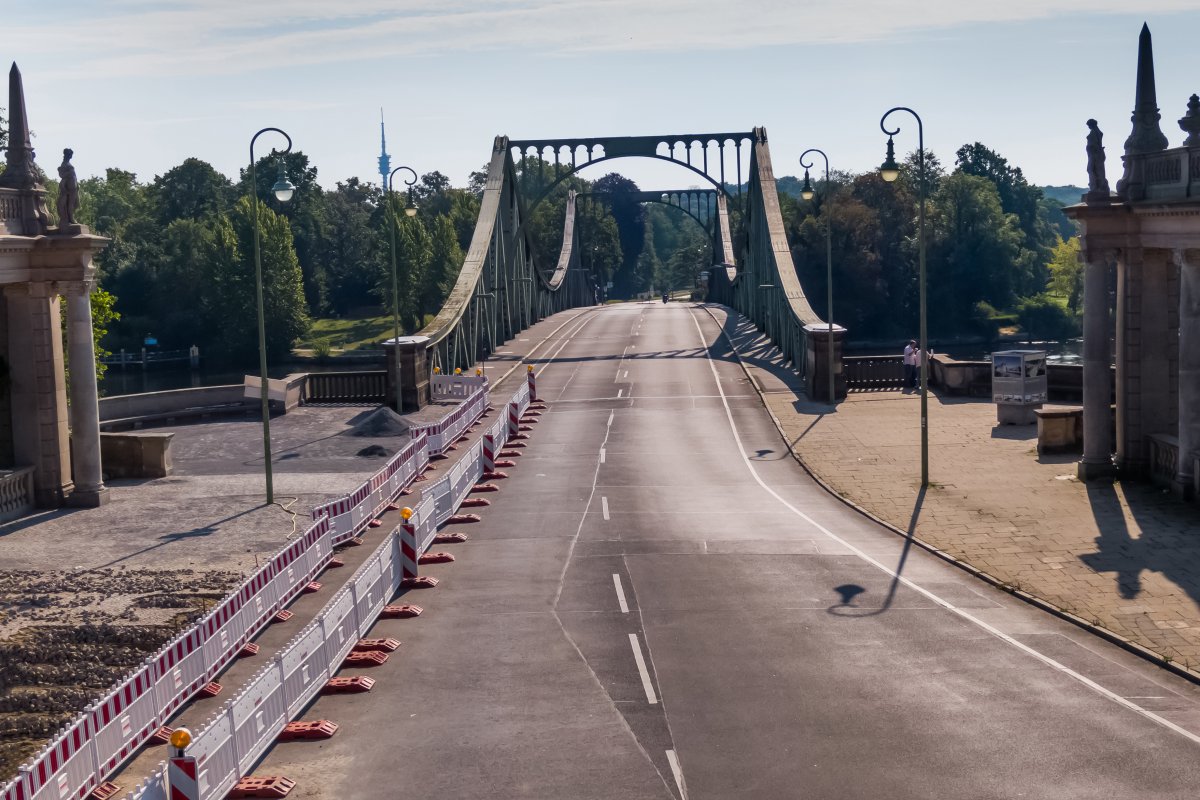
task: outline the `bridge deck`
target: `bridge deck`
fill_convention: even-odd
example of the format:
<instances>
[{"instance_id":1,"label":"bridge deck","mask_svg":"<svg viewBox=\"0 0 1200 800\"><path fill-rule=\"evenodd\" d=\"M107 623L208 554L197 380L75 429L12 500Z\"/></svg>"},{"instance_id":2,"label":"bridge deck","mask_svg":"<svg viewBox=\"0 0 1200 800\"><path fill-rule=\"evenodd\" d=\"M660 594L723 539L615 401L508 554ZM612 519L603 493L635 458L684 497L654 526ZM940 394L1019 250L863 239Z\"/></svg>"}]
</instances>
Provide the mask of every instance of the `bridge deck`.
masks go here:
<instances>
[{"instance_id":1,"label":"bridge deck","mask_svg":"<svg viewBox=\"0 0 1200 800\"><path fill-rule=\"evenodd\" d=\"M465 545L450 546L458 561L429 568L443 585L419 596L426 613L417 620L380 622L373 635L404 639L402 650L371 674L381 682L370 695L320 698L304 717L339 721L343 730L329 742L279 745L256 772L297 778L299 797L610 798L841 798L1191 796L1200 727L1200 698L1195 688L971 578L858 515L817 487L792 459L714 320L699 307L627 304L586 313L547 351L538 392L551 403L522 457Z\"/></svg>"}]
</instances>

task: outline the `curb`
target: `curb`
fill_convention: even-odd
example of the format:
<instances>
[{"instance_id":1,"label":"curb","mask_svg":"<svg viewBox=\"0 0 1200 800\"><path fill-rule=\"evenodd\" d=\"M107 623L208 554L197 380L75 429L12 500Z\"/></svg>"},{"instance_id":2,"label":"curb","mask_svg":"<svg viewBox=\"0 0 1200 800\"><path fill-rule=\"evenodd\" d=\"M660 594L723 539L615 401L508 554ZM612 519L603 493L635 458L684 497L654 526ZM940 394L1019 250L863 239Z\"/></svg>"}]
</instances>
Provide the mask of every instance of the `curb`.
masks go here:
<instances>
[{"instance_id":1,"label":"curb","mask_svg":"<svg viewBox=\"0 0 1200 800\"><path fill-rule=\"evenodd\" d=\"M1192 683L1200 685L1200 671L1181 666L1152 650L1117 633L1060 608L972 565L923 540L904 531L859 505L833 488L791 448L781 422L766 401L765 392L743 360L739 350L709 307L701 306L719 327L723 338L727 341L739 365L758 395L790 455L824 491L856 512L878 524L889 531L908 540L923 550L987 583L993 587L1074 625ZM726 308L729 313L741 316L739 312Z\"/></svg>"}]
</instances>

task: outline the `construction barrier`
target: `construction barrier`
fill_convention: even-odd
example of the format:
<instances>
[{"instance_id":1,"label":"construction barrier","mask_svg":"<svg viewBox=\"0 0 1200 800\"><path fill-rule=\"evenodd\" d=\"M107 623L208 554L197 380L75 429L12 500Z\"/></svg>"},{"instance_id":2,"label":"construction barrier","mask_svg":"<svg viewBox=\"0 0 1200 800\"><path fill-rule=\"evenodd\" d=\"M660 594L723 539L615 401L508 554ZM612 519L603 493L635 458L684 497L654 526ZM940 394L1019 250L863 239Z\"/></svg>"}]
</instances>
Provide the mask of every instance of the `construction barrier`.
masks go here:
<instances>
[{"instance_id":1,"label":"construction barrier","mask_svg":"<svg viewBox=\"0 0 1200 800\"><path fill-rule=\"evenodd\" d=\"M470 392L454 412L437 424L413 430L413 441L353 493L315 507L312 526L285 546L196 624L178 635L54 737L40 753L19 769L18 776L0 789L0 800L81 800L130 757L193 696L224 670L243 648L329 564L335 546L361 533L428 465L430 455L443 452L486 412L490 404L486 379L462 379ZM199 797L222 798L272 744L281 730L322 689L406 578L415 576L417 556L428 549L439 526L454 512L484 470L483 442L476 442L441 479L429 487L408 523L396 528L309 625L305 626L253 679L206 724L187 749L187 756L196 759ZM167 800L166 761L126 797L140 800ZM501 416L488 430L497 451L511 435L508 420ZM508 405L520 415L529 405L529 385L525 382Z\"/></svg>"},{"instance_id":2,"label":"construction barrier","mask_svg":"<svg viewBox=\"0 0 1200 800\"><path fill-rule=\"evenodd\" d=\"M449 375L434 374L431 379L430 384L432 399L436 402L452 400L463 400L467 398L481 387L486 387L488 380L483 376Z\"/></svg>"}]
</instances>

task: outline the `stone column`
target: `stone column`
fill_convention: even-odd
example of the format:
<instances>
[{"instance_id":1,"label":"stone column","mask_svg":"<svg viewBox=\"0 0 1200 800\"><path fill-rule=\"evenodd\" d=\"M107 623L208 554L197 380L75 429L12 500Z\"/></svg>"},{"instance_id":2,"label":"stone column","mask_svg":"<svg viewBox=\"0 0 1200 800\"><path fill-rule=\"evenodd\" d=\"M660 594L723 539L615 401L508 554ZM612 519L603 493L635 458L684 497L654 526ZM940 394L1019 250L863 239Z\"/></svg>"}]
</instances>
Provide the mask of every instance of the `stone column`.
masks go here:
<instances>
[{"instance_id":1,"label":"stone column","mask_svg":"<svg viewBox=\"0 0 1200 800\"><path fill-rule=\"evenodd\" d=\"M67 316L70 374L70 405L73 470L75 489L69 500L71 505L93 507L101 505L107 498L107 490L103 483L99 421L98 416L98 393L95 367L95 354L90 299L91 281L67 287Z\"/></svg>"},{"instance_id":2,"label":"stone column","mask_svg":"<svg viewBox=\"0 0 1200 800\"><path fill-rule=\"evenodd\" d=\"M816 401L830 402L828 372L830 330L828 324L811 324L805 326L806 362L805 391L809 398ZM834 402L845 398L847 389L846 380L843 367L843 343L846 330L836 323L833 327L834 351Z\"/></svg>"},{"instance_id":3,"label":"stone column","mask_svg":"<svg viewBox=\"0 0 1200 800\"><path fill-rule=\"evenodd\" d=\"M396 377L400 379L403 409L396 409L400 413L419 410L431 402L429 372L430 368L427 359L428 336L402 336L399 340L399 358L396 353L397 340L391 339L383 342L387 364L387 400L385 404L390 406L394 405ZM400 372L397 377L397 366Z\"/></svg>"},{"instance_id":4,"label":"stone column","mask_svg":"<svg viewBox=\"0 0 1200 800\"><path fill-rule=\"evenodd\" d=\"M1177 250L1174 255L1179 268L1179 349L1178 372L1178 435L1179 455L1175 485L1177 493L1187 497L1192 491L1194 484L1194 458L1200 451L1200 250Z\"/></svg>"},{"instance_id":5,"label":"stone column","mask_svg":"<svg viewBox=\"0 0 1200 800\"><path fill-rule=\"evenodd\" d=\"M1111 354L1109 340L1108 272L1111 256L1110 252L1089 252L1084 254L1083 383L1083 456L1078 465L1077 475L1082 481L1108 476L1112 474Z\"/></svg>"},{"instance_id":6,"label":"stone column","mask_svg":"<svg viewBox=\"0 0 1200 800\"><path fill-rule=\"evenodd\" d=\"M46 283L13 284L5 287L8 309L10 378L12 415L14 420L13 445L15 466L34 466L35 503L40 507L53 508L61 506L73 488L70 473L65 376L62 354L59 301L56 287Z\"/></svg>"}]
</instances>

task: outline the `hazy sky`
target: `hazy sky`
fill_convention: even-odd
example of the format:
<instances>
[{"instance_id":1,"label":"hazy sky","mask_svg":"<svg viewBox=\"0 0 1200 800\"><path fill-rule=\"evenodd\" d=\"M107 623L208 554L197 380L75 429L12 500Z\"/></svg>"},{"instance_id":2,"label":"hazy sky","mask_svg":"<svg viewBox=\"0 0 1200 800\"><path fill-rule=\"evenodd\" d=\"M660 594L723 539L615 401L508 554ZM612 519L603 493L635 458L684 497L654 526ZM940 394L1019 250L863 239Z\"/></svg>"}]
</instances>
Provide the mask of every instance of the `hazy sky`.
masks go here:
<instances>
[{"instance_id":1,"label":"hazy sky","mask_svg":"<svg viewBox=\"0 0 1200 800\"><path fill-rule=\"evenodd\" d=\"M262 126L283 127L317 167L324 186L354 175L375 180L379 108L384 108L393 163L440 170L460 185L489 158L494 135L530 138L732 131L767 127L777 176L800 172L795 158L807 147L823 147L837 169L864 170L878 165L884 155L879 116L892 105L910 105L924 116L928 146L949 165L958 146L978 140L998 151L1039 184L1085 183L1085 121L1094 115L1105 132L1111 173L1118 172L1122 141L1129 134L1139 28L1148 20L1154 37L1162 127L1173 147L1183 140L1176 122L1200 83L1194 52L1200 0L836 0L130 0L23 3L7 0L0 12L0 60L18 62L24 75L29 115L41 166L52 174L62 148L72 146L81 176L119 165L148 180L193 155L233 177L246 162L249 137ZM638 159L599 164L583 177L618 169L651 189L693 186L696 178L680 168ZM915 126L901 118L898 151L916 148Z\"/></svg>"}]
</instances>

